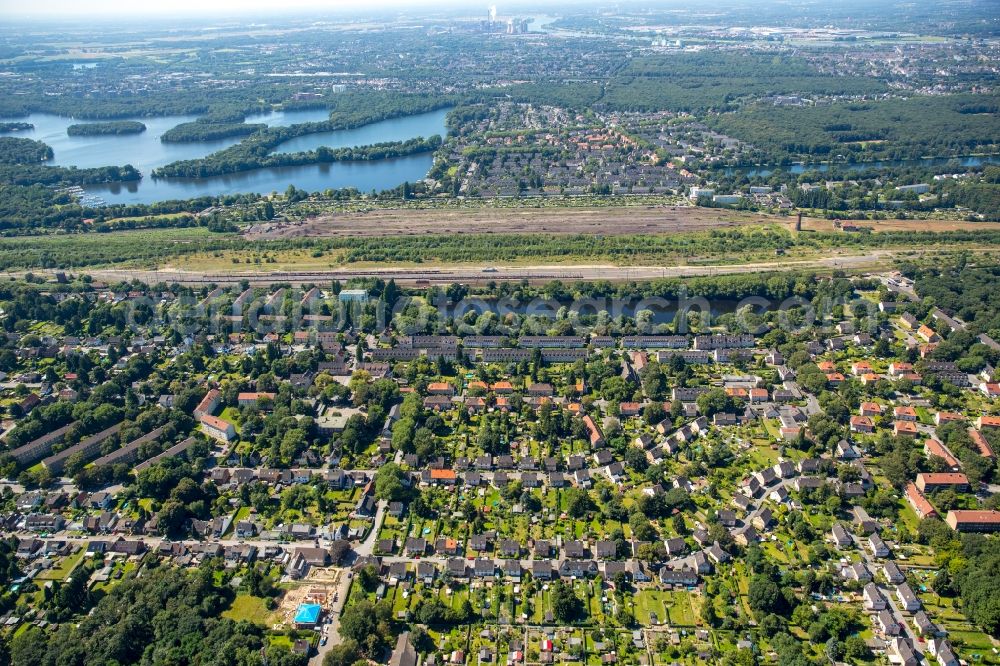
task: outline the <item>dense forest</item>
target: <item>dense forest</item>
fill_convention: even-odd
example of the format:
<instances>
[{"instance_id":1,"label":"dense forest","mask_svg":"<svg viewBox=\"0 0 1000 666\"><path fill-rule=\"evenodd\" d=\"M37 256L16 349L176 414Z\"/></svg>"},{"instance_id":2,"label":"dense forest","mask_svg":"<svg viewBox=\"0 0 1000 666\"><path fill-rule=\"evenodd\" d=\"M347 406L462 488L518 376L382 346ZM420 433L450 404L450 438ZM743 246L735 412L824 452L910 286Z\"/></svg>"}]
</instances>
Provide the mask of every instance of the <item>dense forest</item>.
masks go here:
<instances>
[{"instance_id":1,"label":"dense forest","mask_svg":"<svg viewBox=\"0 0 1000 666\"><path fill-rule=\"evenodd\" d=\"M608 83L604 95L594 106L617 111L652 111L665 110L691 112L728 109L740 98L787 94L810 95L868 95L883 92L886 86L877 80L854 77L841 77L820 73L801 59L760 54L698 53L638 58L631 61Z\"/></svg>"},{"instance_id":2,"label":"dense forest","mask_svg":"<svg viewBox=\"0 0 1000 666\"><path fill-rule=\"evenodd\" d=\"M67 126L67 134L70 136L94 136L138 134L144 132L146 128L145 124L137 121L113 121L89 123L74 124Z\"/></svg>"},{"instance_id":3,"label":"dense forest","mask_svg":"<svg viewBox=\"0 0 1000 666\"><path fill-rule=\"evenodd\" d=\"M144 569L141 576L121 581L77 623L65 623L51 631L30 625L11 639L9 649L11 666L103 666L111 664L199 664L203 666L253 666L266 663L272 666L305 666L305 657L294 655L286 648L272 645L263 626L248 622L237 622L220 616L232 601L232 591L214 585L212 567L206 566L193 573L167 567ZM93 600L91 593L85 592L68 599L77 611L84 612Z\"/></svg>"},{"instance_id":4,"label":"dense forest","mask_svg":"<svg viewBox=\"0 0 1000 666\"><path fill-rule=\"evenodd\" d=\"M132 165L85 168L48 166L40 163L53 157L51 148L42 142L22 138L0 137L0 230L15 229L37 229L79 224L85 217L83 208L77 205L71 195L53 188L117 182L137 181L143 176Z\"/></svg>"},{"instance_id":5,"label":"dense forest","mask_svg":"<svg viewBox=\"0 0 1000 666\"><path fill-rule=\"evenodd\" d=\"M24 138L0 137L0 165L26 165L37 164L53 158L52 148L42 142Z\"/></svg>"},{"instance_id":6,"label":"dense forest","mask_svg":"<svg viewBox=\"0 0 1000 666\"><path fill-rule=\"evenodd\" d=\"M33 124L25 122L0 122L0 134L30 130L34 128Z\"/></svg>"},{"instance_id":7,"label":"dense forest","mask_svg":"<svg viewBox=\"0 0 1000 666\"><path fill-rule=\"evenodd\" d=\"M47 95L42 87L23 95L0 95L0 116L11 117L25 116L33 112L43 112L85 120L112 120L124 118L203 114L225 110L241 113L266 112L292 95L297 88L290 85L273 83L257 89L215 89L209 97L202 89L178 90L171 88L118 95L95 92L84 96L70 95ZM120 63L122 75L139 75L152 72L156 69L133 63ZM61 64L53 68L56 80L65 66Z\"/></svg>"},{"instance_id":8,"label":"dense forest","mask_svg":"<svg viewBox=\"0 0 1000 666\"><path fill-rule=\"evenodd\" d=\"M965 321L973 333L987 333L1000 336L1000 291L997 287L1000 282L1000 266L972 266L962 262L957 265L920 270L913 268L908 272L915 277L917 294L922 298L930 299L935 305Z\"/></svg>"},{"instance_id":9,"label":"dense forest","mask_svg":"<svg viewBox=\"0 0 1000 666\"><path fill-rule=\"evenodd\" d=\"M493 91L491 95L484 95L478 100L489 103L498 95L519 102L550 105L576 110L582 110L587 109L601 98L604 92L603 86L599 84L590 82L542 81L541 82L521 83Z\"/></svg>"},{"instance_id":10,"label":"dense forest","mask_svg":"<svg viewBox=\"0 0 1000 666\"><path fill-rule=\"evenodd\" d=\"M961 596L963 608L972 622L994 636L1000 635L1000 551L984 535L965 535L962 540L964 553L968 558L965 566L959 569L955 582Z\"/></svg>"},{"instance_id":11,"label":"dense forest","mask_svg":"<svg viewBox=\"0 0 1000 666\"><path fill-rule=\"evenodd\" d=\"M952 181L945 184L944 191L948 201L957 206L965 207L980 213L989 221L1000 221L1000 166L991 166L984 169L980 179L969 182L960 183Z\"/></svg>"},{"instance_id":12,"label":"dense forest","mask_svg":"<svg viewBox=\"0 0 1000 666\"><path fill-rule=\"evenodd\" d=\"M462 98L449 94L406 94L384 91L362 92L358 90L336 94L327 105L330 110L329 125L320 131L351 129L379 121L433 111L455 105Z\"/></svg>"},{"instance_id":13,"label":"dense forest","mask_svg":"<svg viewBox=\"0 0 1000 666\"><path fill-rule=\"evenodd\" d=\"M1000 552L990 538L983 534L959 534L950 529L944 521L938 518L928 517L921 521L919 527L919 542L933 546L937 554L935 562L936 573L931 582L931 586L934 592L944 598L960 601L962 610L972 623L993 636L1000 635Z\"/></svg>"},{"instance_id":14,"label":"dense forest","mask_svg":"<svg viewBox=\"0 0 1000 666\"><path fill-rule=\"evenodd\" d=\"M955 95L947 97L928 97L819 105L799 108L779 107L763 103L737 112L707 117L706 123L718 131L751 144L757 149L745 163L764 164L785 164L798 160L831 160L845 162L881 159L913 159L928 156L948 156L1000 151L1000 115L984 111L984 102L996 103L997 97Z\"/></svg>"},{"instance_id":15,"label":"dense forest","mask_svg":"<svg viewBox=\"0 0 1000 666\"><path fill-rule=\"evenodd\" d=\"M786 185L789 199L797 207L826 212L827 216L842 219L884 219L904 214L908 211L927 213L950 210L970 220L1000 221L1000 165L967 166L959 158L944 160L915 160L893 165L877 165L831 163L822 171L817 168L793 171L791 166L758 169L752 168L724 168L721 164L710 172L716 191L743 191L752 186L769 186L776 190ZM902 194L894 188L897 184L927 183L931 187L924 197ZM825 181L838 182L839 186L832 188L819 187L807 188L801 186ZM893 201L893 210L888 210L888 201Z\"/></svg>"},{"instance_id":16,"label":"dense forest","mask_svg":"<svg viewBox=\"0 0 1000 666\"><path fill-rule=\"evenodd\" d=\"M185 142L212 141L237 136L245 136L266 128L266 124L248 124L241 122L208 122L200 119L193 122L183 123L172 128L161 135L161 142Z\"/></svg>"},{"instance_id":17,"label":"dense forest","mask_svg":"<svg viewBox=\"0 0 1000 666\"><path fill-rule=\"evenodd\" d=\"M95 231L100 232L141 228L209 226L211 218L196 218L193 214L217 204L256 201L257 195L232 195L224 197L203 197L189 200L160 202L153 204L121 204L96 207L80 206L71 194L42 185L11 185L0 180L0 234L36 233L43 231Z\"/></svg>"},{"instance_id":18,"label":"dense forest","mask_svg":"<svg viewBox=\"0 0 1000 666\"><path fill-rule=\"evenodd\" d=\"M141 173L130 165L86 168L46 166L42 165L0 165L0 183L4 184L24 186L33 185L80 185L132 181L141 179Z\"/></svg>"},{"instance_id":19,"label":"dense forest","mask_svg":"<svg viewBox=\"0 0 1000 666\"><path fill-rule=\"evenodd\" d=\"M951 199L956 205L968 208L981 214L988 221L1000 221L1000 185L992 183L971 183L963 186L955 186L948 189Z\"/></svg>"},{"instance_id":20,"label":"dense forest","mask_svg":"<svg viewBox=\"0 0 1000 666\"><path fill-rule=\"evenodd\" d=\"M603 84L559 79L538 81L484 91L478 98L486 101L491 94L518 101L559 106L576 110L635 111L648 112L658 111L693 112L734 109L741 98L788 94L811 95L869 95L884 92L885 84L875 79L834 76L820 72L801 59L785 56L706 52L651 56L633 59L605 80Z\"/></svg>"},{"instance_id":21,"label":"dense forest","mask_svg":"<svg viewBox=\"0 0 1000 666\"><path fill-rule=\"evenodd\" d=\"M158 177L206 177L238 172L256 168L295 166L311 164L350 161L363 161L387 159L434 151L441 147L442 139L436 135L426 139L421 137L404 141L387 142L366 146L333 149L321 147L316 150L293 153L266 152L260 144L249 150L246 142L200 159L175 162L155 170L153 176Z\"/></svg>"}]
</instances>

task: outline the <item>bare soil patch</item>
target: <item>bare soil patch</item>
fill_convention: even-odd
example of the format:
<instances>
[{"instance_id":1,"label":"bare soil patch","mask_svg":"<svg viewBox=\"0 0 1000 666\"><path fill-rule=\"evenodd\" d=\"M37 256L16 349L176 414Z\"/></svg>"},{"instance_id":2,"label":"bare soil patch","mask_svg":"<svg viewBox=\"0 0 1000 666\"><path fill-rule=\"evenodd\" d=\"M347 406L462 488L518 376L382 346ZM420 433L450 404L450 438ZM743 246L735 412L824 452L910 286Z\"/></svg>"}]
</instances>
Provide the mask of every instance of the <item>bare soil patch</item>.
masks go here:
<instances>
[{"instance_id":1,"label":"bare soil patch","mask_svg":"<svg viewBox=\"0 0 1000 666\"><path fill-rule=\"evenodd\" d=\"M275 628L282 626L293 626L294 618L300 604L305 603L317 603L323 606L327 612L332 608L333 600L342 571L334 568L313 568L304 580L287 589L280 598Z\"/></svg>"}]
</instances>

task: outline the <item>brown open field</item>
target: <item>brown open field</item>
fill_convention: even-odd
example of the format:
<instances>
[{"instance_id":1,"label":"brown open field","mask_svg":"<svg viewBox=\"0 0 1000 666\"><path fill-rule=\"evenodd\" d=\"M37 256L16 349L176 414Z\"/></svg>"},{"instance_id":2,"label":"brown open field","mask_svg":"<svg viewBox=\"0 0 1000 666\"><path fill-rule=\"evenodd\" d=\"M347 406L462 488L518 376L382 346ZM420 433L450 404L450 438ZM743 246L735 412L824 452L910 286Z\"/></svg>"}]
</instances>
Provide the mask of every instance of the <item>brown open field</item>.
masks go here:
<instances>
[{"instance_id":1,"label":"brown open field","mask_svg":"<svg viewBox=\"0 0 1000 666\"><path fill-rule=\"evenodd\" d=\"M459 210L381 210L368 212L324 215L298 222L255 225L245 234L246 238L256 240L311 237L425 235L431 234L492 233L602 234L607 235L658 234L703 231L749 224L788 223L788 218L716 209L676 206L652 206L612 208L490 208Z\"/></svg>"},{"instance_id":2,"label":"brown open field","mask_svg":"<svg viewBox=\"0 0 1000 666\"><path fill-rule=\"evenodd\" d=\"M464 210L425 209L417 210L383 210L322 215L300 221L254 225L244 235L246 239L261 240L286 238L399 236L441 234L488 234L492 233L529 234L533 233L625 235L685 233L755 224L779 224L793 229L795 217L686 206L559 208L472 208ZM947 231L982 228L984 223L955 220L886 220L882 221L850 221L857 226L870 227L874 232L895 231ZM836 231L833 221L817 218L803 218L803 230Z\"/></svg>"}]
</instances>

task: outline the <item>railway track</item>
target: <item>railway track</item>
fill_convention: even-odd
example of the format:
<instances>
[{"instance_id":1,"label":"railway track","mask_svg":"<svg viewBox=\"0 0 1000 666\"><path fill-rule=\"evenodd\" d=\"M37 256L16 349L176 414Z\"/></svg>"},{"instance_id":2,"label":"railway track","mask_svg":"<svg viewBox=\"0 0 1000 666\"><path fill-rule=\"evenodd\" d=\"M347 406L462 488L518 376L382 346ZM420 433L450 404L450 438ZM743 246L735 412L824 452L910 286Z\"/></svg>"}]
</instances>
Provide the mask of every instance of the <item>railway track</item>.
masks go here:
<instances>
[{"instance_id":1,"label":"railway track","mask_svg":"<svg viewBox=\"0 0 1000 666\"><path fill-rule=\"evenodd\" d=\"M879 249L861 254L837 254L820 258L739 264L654 266L615 266L605 265L473 267L438 267L416 268L395 267L355 269L250 271L244 272L211 271L203 272L174 269L151 269L97 268L78 271L109 283L138 281L149 284L217 285L221 286L236 285L244 281L257 286L266 286L278 283L297 285L367 278L393 279L401 285L421 287L455 283L482 284L492 281L527 281L535 284L554 280L575 281L585 280L644 281L666 278L803 270L829 271L834 270L866 271L882 268L897 254L894 250ZM12 272L7 275L18 275L24 272Z\"/></svg>"},{"instance_id":2,"label":"railway track","mask_svg":"<svg viewBox=\"0 0 1000 666\"><path fill-rule=\"evenodd\" d=\"M421 271L394 270L350 271L282 271L251 273L190 273L175 271L137 271L113 269L93 271L93 275L113 280L137 280L150 284L161 282L194 285L215 284L219 285L238 284L244 280L255 285L282 283L296 284L369 278L393 279L400 283L411 284L424 282L437 285L458 282L486 282L493 279L540 281L557 280L576 280L587 279L583 273L574 271L499 271L495 272L431 270Z\"/></svg>"}]
</instances>

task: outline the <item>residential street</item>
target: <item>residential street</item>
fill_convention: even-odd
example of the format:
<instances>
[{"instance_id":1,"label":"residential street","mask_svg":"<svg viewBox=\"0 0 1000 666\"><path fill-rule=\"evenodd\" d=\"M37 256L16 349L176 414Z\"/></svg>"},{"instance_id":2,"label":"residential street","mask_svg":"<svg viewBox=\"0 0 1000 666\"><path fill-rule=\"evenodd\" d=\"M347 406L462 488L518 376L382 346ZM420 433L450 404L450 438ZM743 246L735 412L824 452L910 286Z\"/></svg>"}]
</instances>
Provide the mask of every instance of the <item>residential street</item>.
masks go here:
<instances>
[{"instance_id":1,"label":"residential street","mask_svg":"<svg viewBox=\"0 0 1000 666\"><path fill-rule=\"evenodd\" d=\"M876 582L887 602L888 608L891 612L896 622L900 625L903 635L908 638L915 651L924 654L924 644L919 641L911 625L898 607L895 597L895 586L886 586ZM851 536L865 563L874 577L880 566L865 547L861 538L852 533Z\"/></svg>"},{"instance_id":2,"label":"residential street","mask_svg":"<svg viewBox=\"0 0 1000 666\"><path fill-rule=\"evenodd\" d=\"M321 664L327 652L334 646L341 642L339 631L340 617L349 594L350 585L354 579L350 569L340 569L340 577L336 590L336 598L328 612L330 623L326 625L326 645L317 645L316 653L310 658L310 664L317 666Z\"/></svg>"}]
</instances>

